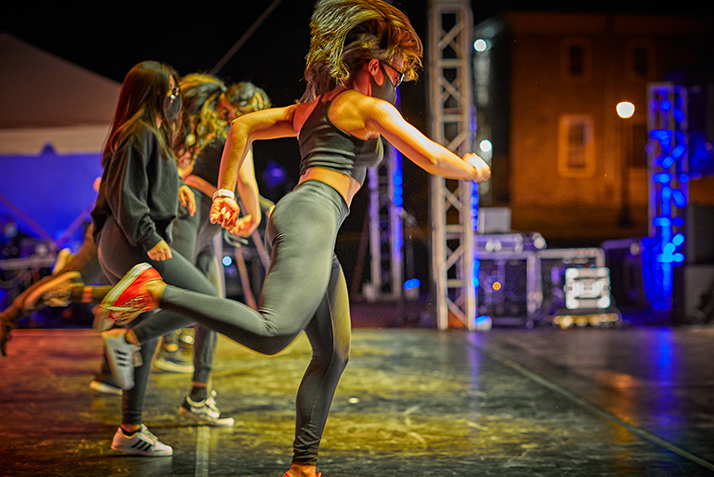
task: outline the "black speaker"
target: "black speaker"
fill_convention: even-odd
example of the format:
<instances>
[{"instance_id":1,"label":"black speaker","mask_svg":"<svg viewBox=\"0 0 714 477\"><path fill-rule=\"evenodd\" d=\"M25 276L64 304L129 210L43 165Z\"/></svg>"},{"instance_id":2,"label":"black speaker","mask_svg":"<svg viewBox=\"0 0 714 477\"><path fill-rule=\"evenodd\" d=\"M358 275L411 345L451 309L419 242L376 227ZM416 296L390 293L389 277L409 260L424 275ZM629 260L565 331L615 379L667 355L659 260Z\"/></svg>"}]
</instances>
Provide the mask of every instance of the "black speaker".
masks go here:
<instances>
[{"instance_id":1,"label":"black speaker","mask_svg":"<svg viewBox=\"0 0 714 477\"><path fill-rule=\"evenodd\" d=\"M605 251L606 265L610 270L611 292L613 300L620 310L634 311L645 311L648 307L642 268L642 238L629 238L602 242L601 248Z\"/></svg>"},{"instance_id":2,"label":"black speaker","mask_svg":"<svg viewBox=\"0 0 714 477\"><path fill-rule=\"evenodd\" d=\"M701 264L697 265L683 265L679 273L675 274L675 292L673 296L673 311L672 322L678 324L692 324L690 318L695 310L702 310L707 309L714 293L714 264Z\"/></svg>"},{"instance_id":3,"label":"black speaker","mask_svg":"<svg viewBox=\"0 0 714 477\"><path fill-rule=\"evenodd\" d=\"M687 205L685 229L686 229L685 244L685 255L686 263L691 265L700 264L714 264L714 206L710 205L703 205L691 203Z\"/></svg>"}]
</instances>

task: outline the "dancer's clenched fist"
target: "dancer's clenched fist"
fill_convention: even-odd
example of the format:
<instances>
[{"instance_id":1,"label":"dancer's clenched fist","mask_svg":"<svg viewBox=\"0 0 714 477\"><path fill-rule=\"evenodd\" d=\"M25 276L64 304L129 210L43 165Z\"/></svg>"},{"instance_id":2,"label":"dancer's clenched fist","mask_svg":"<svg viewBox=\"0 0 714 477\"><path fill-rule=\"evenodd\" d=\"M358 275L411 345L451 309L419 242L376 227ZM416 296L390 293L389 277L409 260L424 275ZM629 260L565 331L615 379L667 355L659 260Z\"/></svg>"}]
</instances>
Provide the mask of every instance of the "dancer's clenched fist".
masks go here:
<instances>
[{"instance_id":1,"label":"dancer's clenched fist","mask_svg":"<svg viewBox=\"0 0 714 477\"><path fill-rule=\"evenodd\" d=\"M229 229L233 228L238 217L239 207L234 199L226 197L216 197L213 201L210 213L210 219L211 223L219 223L225 228Z\"/></svg>"}]
</instances>

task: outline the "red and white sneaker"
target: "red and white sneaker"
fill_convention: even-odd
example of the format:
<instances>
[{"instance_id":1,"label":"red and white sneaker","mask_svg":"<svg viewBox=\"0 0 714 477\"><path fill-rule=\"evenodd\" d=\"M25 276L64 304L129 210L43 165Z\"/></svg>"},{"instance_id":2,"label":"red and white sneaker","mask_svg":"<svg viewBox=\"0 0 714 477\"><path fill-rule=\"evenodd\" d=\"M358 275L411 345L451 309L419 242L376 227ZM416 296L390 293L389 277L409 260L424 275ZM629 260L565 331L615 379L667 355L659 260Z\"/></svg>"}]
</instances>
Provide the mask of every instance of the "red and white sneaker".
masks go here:
<instances>
[{"instance_id":1,"label":"red and white sneaker","mask_svg":"<svg viewBox=\"0 0 714 477\"><path fill-rule=\"evenodd\" d=\"M132 321L141 314L156 308L150 295L145 286L147 282L154 280L163 280L160 275L149 263L141 263L133 267L111 290L103 299L95 314L95 327L100 331L107 330L116 324L124 325Z\"/></svg>"}]
</instances>

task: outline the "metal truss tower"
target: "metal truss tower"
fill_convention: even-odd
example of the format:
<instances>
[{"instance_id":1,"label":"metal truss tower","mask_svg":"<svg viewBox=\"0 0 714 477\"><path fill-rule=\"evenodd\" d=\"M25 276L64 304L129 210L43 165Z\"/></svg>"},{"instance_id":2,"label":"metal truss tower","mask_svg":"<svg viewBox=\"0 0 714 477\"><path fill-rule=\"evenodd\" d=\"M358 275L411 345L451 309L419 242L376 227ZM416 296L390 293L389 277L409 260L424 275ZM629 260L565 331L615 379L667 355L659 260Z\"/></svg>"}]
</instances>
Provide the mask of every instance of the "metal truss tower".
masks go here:
<instances>
[{"instance_id":1,"label":"metal truss tower","mask_svg":"<svg viewBox=\"0 0 714 477\"><path fill-rule=\"evenodd\" d=\"M376 300L383 299L400 299L401 295L403 276L402 266L403 262L403 229L401 217L403 210L402 194L403 188L401 158L399 151L385 143L386 154L383 162L378 168L369 170L369 181L370 199L369 203L370 285L372 289L371 298ZM391 5L393 0L385 0Z\"/></svg>"},{"instance_id":2,"label":"metal truss tower","mask_svg":"<svg viewBox=\"0 0 714 477\"><path fill-rule=\"evenodd\" d=\"M369 207L370 262L371 270L370 285L372 289L371 298L376 300L383 299L401 299L403 275L402 265L403 261L402 192L402 179L401 154L394 148L385 143L386 154L383 162L378 168L368 169L370 194Z\"/></svg>"},{"instance_id":3,"label":"metal truss tower","mask_svg":"<svg viewBox=\"0 0 714 477\"><path fill-rule=\"evenodd\" d=\"M666 83L650 85L648 94L649 112L648 126L649 132L648 159L649 183L649 235L645 240L643 254L643 275L648 301L655 310L671 310L673 295L674 269L684 262L683 244L685 239L684 234L684 214L689 200L688 187L689 176L688 161L688 149L687 91L685 87Z\"/></svg>"},{"instance_id":4,"label":"metal truss tower","mask_svg":"<svg viewBox=\"0 0 714 477\"><path fill-rule=\"evenodd\" d=\"M472 117L470 54L472 47L473 18L469 0L429 0L428 67L429 83L430 135L434 140L460 155L471 152L474 128ZM469 330L475 329L476 303L474 248L474 226L476 218L477 184L469 181L454 181L431 177L432 271L436 289L437 325L442 331L450 326L450 316L458 320Z\"/></svg>"}]
</instances>

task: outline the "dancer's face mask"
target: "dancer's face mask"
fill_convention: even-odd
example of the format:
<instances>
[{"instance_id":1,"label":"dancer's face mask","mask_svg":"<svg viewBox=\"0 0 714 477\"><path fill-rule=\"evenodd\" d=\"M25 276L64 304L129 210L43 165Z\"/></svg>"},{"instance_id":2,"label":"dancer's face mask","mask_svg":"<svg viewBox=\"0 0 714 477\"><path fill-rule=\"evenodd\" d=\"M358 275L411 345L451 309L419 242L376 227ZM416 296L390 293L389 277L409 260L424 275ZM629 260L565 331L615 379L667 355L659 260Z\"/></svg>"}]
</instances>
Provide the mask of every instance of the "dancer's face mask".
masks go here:
<instances>
[{"instance_id":1,"label":"dancer's face mask","mask_svg":"<svg viewBox=\"0 0 714 477\"><path fill-rule=\"evenodd\" d=\"M172 121L176 120L181 110L182 102L180 94L180 90L178 87L174 87L166 98L164 105L164 110L167 120Z\"/></svg>"},{"instance_id":2,"label":"dancer's face mask","mask_svg":"<svg viewBox=\"0 0 714 477\"><path fill-rule=\"evenodd\" d=\"M384 67L380 61L380 67L383 73L384 80L382 85L378 85L371 74L371 96L373 97L382 99L391 103L392 104L396 104L397 94L396 87L389 76L388 76Z\"/></svg>"}]
</instances>

